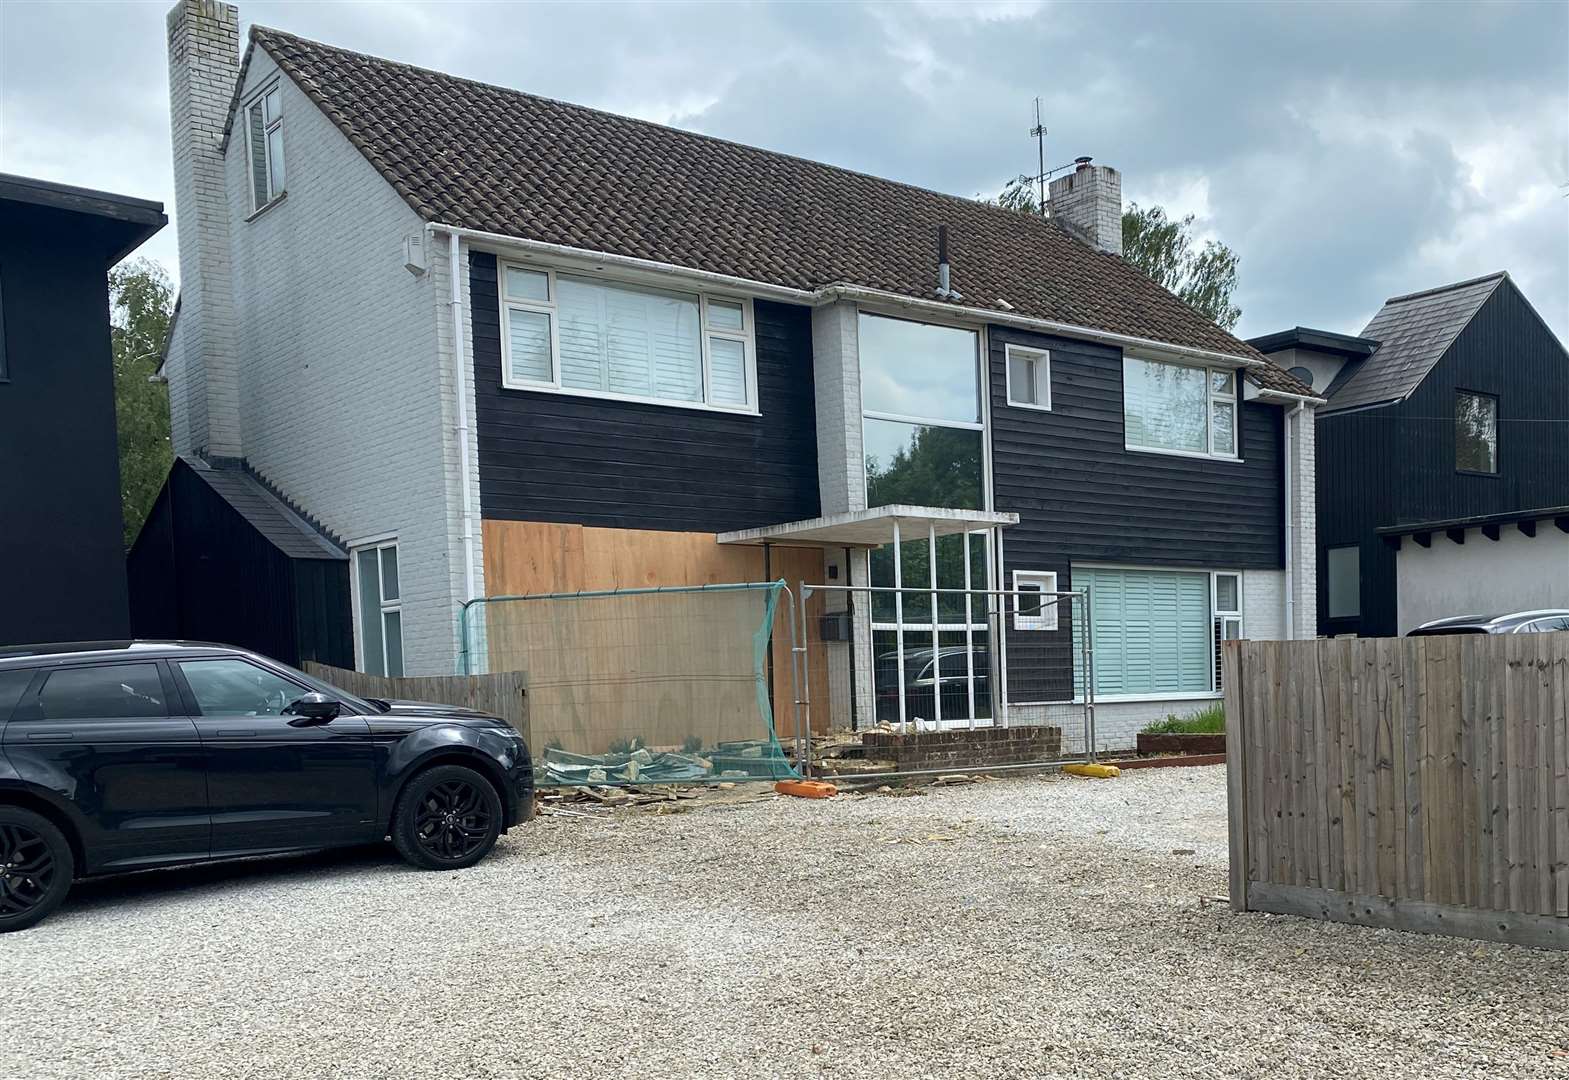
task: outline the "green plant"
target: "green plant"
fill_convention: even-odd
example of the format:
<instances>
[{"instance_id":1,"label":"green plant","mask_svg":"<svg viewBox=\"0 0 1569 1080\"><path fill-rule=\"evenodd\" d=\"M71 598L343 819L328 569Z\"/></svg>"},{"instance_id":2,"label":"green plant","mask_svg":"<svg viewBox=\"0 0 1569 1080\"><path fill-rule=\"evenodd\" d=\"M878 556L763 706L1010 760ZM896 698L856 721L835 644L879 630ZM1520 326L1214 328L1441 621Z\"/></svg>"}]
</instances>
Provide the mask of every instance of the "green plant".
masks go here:
<instances>
[{"instance_id":1,"label":"green plant","mask_svg":"<svg viewBox=\"0 0 1569 1080\"><path fill-rule=\"evenodd\" d=\"M1164 720L1151 723L1143 729L1143 733L1152 734L1216 734L1225 732L1224 706L1218 702L1180 718L1173 714L1168 715Z\"/></svg>"},{"instance_id":2,"label":"green plant","mask_svg":"<svg viewBox=\"0 0 1569 1080\"><path fill-rule=\"evenodd\" d=\"M683 752L690 753L695 753L699 751L703 748L703 740L698 735L689 735L683 740L682 747Z\"/></svg>"}]
</instances>

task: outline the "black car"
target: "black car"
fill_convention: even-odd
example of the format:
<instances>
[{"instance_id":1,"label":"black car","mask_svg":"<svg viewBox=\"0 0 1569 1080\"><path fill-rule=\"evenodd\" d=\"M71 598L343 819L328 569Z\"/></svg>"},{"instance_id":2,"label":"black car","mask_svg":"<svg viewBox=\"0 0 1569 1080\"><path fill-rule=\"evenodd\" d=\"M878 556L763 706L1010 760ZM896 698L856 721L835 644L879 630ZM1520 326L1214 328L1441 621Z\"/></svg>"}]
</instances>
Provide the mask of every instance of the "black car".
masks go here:
<instances>
[{"instance_id":1,"label":"black car","mask_svg":"<svg viewBox=\"0 0 1569 1080\"><path fill-rule=\"evenodd\" d=\"M0 649L0 932L32 926L60 904L75 878L174 864L355 845L390 838L403 859L420 868L447 870L472 866L490 851L500 833L532 816L533 768L525 740L502 720L472 710L410 702L361 699L268 658L231 647L192 643L115 642Z\"/></svg>"},{"instance_id":2,"label":"black car","mask_svg":"<svg viewBox=\"0 0 1569 1080\"><path fill-rule=\"evenodd\" d=\"M940 693L941 715L948 720L968 719L970 714L970 685L972 670L976 718L990 717L990 670L989 651L983 648L973 649L973 659L969 659L963 646L940 648L937 664L939 677L934 684L933 669L934 651L930 648L906 649L904 654L905 696L905 719L932 721L937 713L936 693ZM896 723L899 719L898 652L885 652L876 658L876 717L879 722Z\"/></svg>"},{"instance_id":3,"label":"black car","mask_svg":"<svg viewBox=\"0 0 1569 1080\"><path fill-rule=\"evenodd\" d=\"M1502 615L1453 617L1427 622L1408 632L1407 636L1427 636L1461 634L1509 634L1569 631L1569 609L1544 609Z\"/></svg>"}]
</instances>

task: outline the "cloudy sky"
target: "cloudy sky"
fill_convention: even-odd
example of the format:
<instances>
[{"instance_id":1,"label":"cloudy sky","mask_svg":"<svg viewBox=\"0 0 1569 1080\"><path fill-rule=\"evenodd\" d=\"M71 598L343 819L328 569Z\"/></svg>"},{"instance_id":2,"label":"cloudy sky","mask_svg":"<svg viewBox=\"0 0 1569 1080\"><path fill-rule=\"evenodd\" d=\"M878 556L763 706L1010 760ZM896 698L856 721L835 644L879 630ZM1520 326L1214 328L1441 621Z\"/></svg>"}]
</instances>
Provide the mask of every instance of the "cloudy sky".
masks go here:
<instances>
[{"instance_id":1,"label":"cloudy sky","mask_svg":"<svg viewBox=\"0 0 1569 1080\"><path fill-rule=\"evenodd\" d=\"M1507 268L1562 339L1569 335L1569 3L1097 4L1026 2L811 4L282 3L241 1L242 28L253 21L363 51L796 154L963 195L994 192L1012 175L1034 168L1032 99L1043 97L1051 165L1084 153L1123 170L1125 199L1195 214L1203 234L1223 239L1241 255L1240 332L1248 336L1299 324L1356 333L1387 296ZM0 1L0 170L164 200L172 208L163 27L168 4ZM143 250L175 269L172 227Z\"/></svg>"}]
</instances>

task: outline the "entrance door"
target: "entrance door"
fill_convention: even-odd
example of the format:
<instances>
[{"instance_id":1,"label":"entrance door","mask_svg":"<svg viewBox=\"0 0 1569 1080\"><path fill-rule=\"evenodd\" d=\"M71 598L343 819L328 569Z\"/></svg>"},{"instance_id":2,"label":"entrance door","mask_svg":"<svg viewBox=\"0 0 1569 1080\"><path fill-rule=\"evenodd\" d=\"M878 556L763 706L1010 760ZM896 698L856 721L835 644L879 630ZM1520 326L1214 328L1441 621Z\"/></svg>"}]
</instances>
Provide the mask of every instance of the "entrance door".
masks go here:
<instances>
[{"instance_id":1,"label":"entrance door","mask_svg":"<svg viewBox=\"0 0 1569 1080\"><path fill-rule=\"evenodd\" d=\"M208 782L213 824L214 856L289 850L378 839L385 831L378 817L375 751L366 719L348 713L323 722L286 713L287 707L311 689L248 660L230 657L173 661L171 666L184 682L203 746L208 751Z\"/></svg>"}]
</instances>

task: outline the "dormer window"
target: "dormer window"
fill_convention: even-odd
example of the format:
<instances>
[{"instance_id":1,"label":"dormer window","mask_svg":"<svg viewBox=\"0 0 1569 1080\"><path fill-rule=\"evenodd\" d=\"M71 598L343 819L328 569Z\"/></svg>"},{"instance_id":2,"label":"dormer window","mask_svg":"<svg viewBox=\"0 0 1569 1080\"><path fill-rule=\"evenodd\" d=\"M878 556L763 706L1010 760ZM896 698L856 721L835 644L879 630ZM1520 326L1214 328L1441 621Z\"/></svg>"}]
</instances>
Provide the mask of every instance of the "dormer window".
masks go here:
<instances>
[{"instance_id":1,"label":"dormer window","mask_svg":"<svg viewBox=\"0 0 1569 1080\"><path fill-rule=\"evenodd\" d=\"M285 173L282 135L281 94L279 85L275 84L247 106L246 115L250 172L253 191L253 210L260 210L281 196L285 190Z\"/></svg>"},{"instance_id":2,"label":"dormer window","mask_svg":"<svg viewBox=\"0 0 1569 1080\"><path fill-rule=\"evenodd\" d=\"M1130 449L1184 455L1235 459L1238 455L1238 383L1236 370L1225 368L1206 368L1132 357L1124 357L1124 404L1125 446Z\"/></svg>"}]
</instances>

